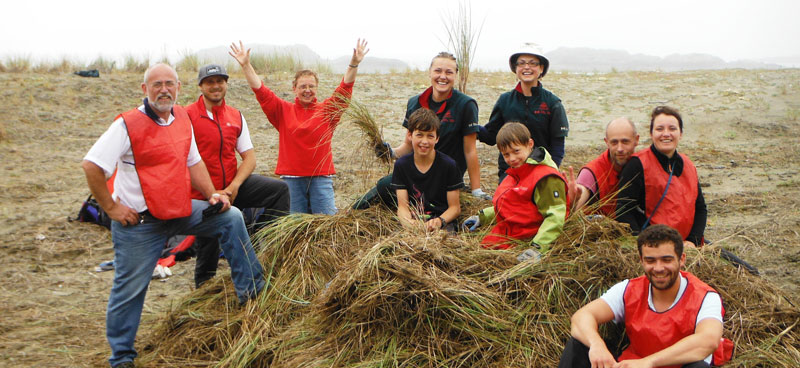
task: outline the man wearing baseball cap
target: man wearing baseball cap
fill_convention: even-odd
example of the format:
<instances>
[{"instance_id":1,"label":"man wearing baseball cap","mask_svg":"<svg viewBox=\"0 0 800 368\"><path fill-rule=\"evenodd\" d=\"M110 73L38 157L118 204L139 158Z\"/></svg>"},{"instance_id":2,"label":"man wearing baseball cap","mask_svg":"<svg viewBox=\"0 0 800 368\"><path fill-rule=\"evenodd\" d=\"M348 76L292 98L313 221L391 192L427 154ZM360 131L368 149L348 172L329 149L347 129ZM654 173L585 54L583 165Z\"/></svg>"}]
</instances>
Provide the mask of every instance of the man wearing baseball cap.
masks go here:
<instances>
[{"instance_id":1,"label":"man wearing baseball cap","mask_svg":"<svg viewBox=\"0 0 800 368\"><path fill-rule=\"evenodd\" d=\"M256 165L256 157L245 118L239 111L225 103L228 75L223 65L209 64L200 68L198 75L198 85L202 94L195 103L187 106L186 110L192 123L198 149L211 177L215 189L223 191L229 195L232 204L238 208L263 208L265 212L256 219L259 227L272 220L289 212L290 197L287 184L280 180L252 174ZM197 287L215 275L219 257L219 246L216 239L198 237L195 243L197 255L195 274L195 282ZM202 198L202 193L193 190L193 198ZM237 165L236 152L242 157L241 165Z\"/></svg>"},{"instance_id":2,"label":"man wearing baseball cap","mask_svg":"<svg viewBox=\"0 0 800 368\"><path fill-rule=\"evenodd\" d=\"M524 43L509 59L510 70L515 73L519 82L514 89L501 95L497 101L492 111L488 122L479 134L479 139L486 144L496 145L496 136L502 126L508 122L520 122L528 128L537 147L542 146L549 152L556 164L560 166L565 154L564 143L569 130L568 122L565 111L560 99L541 85L540 80L546 75L549 68L549 61L543 54L538 46L533 43ZM498 174L500 183L506 176L505 171L508 167L501 154L498 158Z\"/></svg>"}]
</instances>

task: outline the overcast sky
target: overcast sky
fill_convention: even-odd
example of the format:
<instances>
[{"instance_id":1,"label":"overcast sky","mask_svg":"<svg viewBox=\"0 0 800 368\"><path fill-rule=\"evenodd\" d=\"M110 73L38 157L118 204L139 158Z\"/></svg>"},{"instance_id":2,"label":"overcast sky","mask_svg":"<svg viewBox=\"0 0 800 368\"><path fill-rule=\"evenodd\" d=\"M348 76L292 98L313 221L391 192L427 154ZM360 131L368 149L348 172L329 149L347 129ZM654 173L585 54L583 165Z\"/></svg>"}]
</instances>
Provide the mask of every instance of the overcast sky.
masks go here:
<instances>
[{"instance_id":1,"label":"overcast sky","mask_svg":"<svg viewBox=\"0 0 800 368\"><path fill-rule=\"evenodd\" d=\"M357 38L368 39L371 56L401 59L415 66L427 63L433 55L444 49L446 34L442 18L457 12L459 0L348 0L180 1L107 1L81 1L23 0L4 2L0 57L25 56L35 60L68 58L85 61L101 56L115 58L127 54L160 58L166 54L174 61L179 54L227 44L240 38L243 42L282 45L305 44L324 58L333 58L350 54ZM659 56L677 53L705 53L719 56L727 61L800 55L800 1L794 0L682 0L660 1L631 0L582 1L572 0L472 0L472 21L477 28L485 19L475 56L475 66L487 69L503 69L508 57L522 42L537 42L547 51L560 47L584 47L618 49Z\"/></svg>"}]
</instances>

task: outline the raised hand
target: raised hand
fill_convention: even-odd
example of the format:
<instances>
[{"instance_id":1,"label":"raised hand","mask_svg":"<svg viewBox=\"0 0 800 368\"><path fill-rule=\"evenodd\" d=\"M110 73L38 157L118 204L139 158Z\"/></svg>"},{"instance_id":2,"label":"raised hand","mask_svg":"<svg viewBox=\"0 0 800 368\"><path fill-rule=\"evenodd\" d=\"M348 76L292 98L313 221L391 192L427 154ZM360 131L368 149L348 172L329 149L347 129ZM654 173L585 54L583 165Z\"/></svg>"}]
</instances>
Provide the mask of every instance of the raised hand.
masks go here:
<instances>
[{"instance_id":1,"label":"raised hand","mask_svg":"<svg viewBox=\"0 0 800 368\"><path fill-rule=\"evenodd\" d=\"M248 65L250 62L250 53L251 49L245 49L241 40L240 39L238 48L235 43L231 43L230 48L229 54L242 66Z\"/></svg>"},{"instance_id":2,"label":"raised hand","mask_svg":"<svg viewBox=\"0 0 800 368\"><path fill-rule=\"evenodd\" d=\"M367 41L359 38L356 46L353 50L353 54L350 63L350 65L358 66L363 60L365 56L369 51L369 49L366 49Z\"/></svg>"}]
</instances>

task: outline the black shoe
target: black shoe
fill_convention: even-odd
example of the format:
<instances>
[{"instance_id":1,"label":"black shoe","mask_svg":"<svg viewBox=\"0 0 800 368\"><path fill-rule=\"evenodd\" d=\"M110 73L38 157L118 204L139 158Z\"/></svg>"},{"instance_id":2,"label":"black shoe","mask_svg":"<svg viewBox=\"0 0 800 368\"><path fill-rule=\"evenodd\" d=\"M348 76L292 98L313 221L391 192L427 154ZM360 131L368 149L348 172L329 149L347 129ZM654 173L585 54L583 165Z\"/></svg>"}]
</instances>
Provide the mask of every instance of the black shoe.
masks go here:
<instances>
[{"instance_id":1,"label":"black shoe","mask_svg":"<svg viewBox=\"0 0 800 368\"><path fill-rule=\"evenodd\" d=\"M113 366L112 368L135 368L135 366L133 362L131 361L127 361Z\"/></svg>"}]
</instances>

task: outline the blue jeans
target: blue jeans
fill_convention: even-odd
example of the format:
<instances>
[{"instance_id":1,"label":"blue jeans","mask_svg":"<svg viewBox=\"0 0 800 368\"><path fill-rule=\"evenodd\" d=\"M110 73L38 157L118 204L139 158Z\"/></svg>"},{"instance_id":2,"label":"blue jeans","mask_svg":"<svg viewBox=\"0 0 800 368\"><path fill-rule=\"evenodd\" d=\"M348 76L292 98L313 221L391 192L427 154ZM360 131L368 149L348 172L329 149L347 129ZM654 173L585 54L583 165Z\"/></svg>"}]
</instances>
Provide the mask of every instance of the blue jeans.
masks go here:
<instances>
[{"instance_id":1,"label":"blue jeans","mask_svg":"<svg viewBox=\"0 0 800 368\"><path fill-rule=\"evenodd\" d=\"M264 287L263 270L256 256L251 243L240 211L235 207L202 221L202 211L209 206L207 201L192 200L192 214L187 217L163 221L158 220L133 226L125 226L114 220L111 227L115 255L114 259L115 269L114 280L109 299L106 316L106 333L112 352L109 362L112 366L128 361L133 361L137 354L134 348L134 341L139 325L145 297L154 269L168 238L174 235L194 235L217 238L229 262L235 291L241 304L254 297Z\"/></svg>"},{"instance_id":2,"label":"blue jeans","mask_svg":"<svg viewBox=\"0 0 800 368\"><path fill-rule=\"evenodd\" d=\"M334 196L333 181L331 177L321 176L311 176L307 177L281 177L289 185L290 199L290 213L302 213L325 214L332 215L337 213Z\"/></svg>"}]
</instances>

